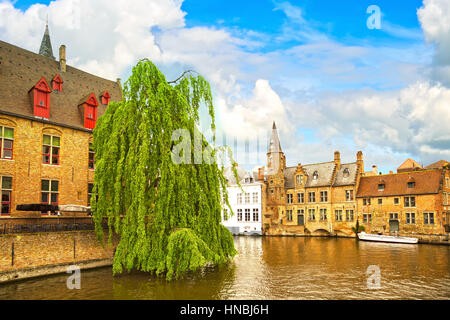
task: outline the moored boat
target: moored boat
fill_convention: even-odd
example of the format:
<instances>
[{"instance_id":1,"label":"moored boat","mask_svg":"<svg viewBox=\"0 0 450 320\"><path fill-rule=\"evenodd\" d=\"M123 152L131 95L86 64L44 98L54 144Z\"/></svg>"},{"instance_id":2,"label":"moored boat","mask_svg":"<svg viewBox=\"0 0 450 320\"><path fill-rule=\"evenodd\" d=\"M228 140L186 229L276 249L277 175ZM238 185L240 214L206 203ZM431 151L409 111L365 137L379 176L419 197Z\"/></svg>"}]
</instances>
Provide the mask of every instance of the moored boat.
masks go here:
<instances>
[{"instance_id":1,"label":"moored boat","mask_svg":"<svg viewBox=\"0 0 450 320\"><path fill-rule=\"evenodd\" d=\"M358 239L361 240L366 241L383 242L396 243L417 244L418 242L418 238L409 237L393 236L384 235L372 234L368 234L364 232L360 232L362 233L358 233Z\"/></svg>"}]
</instances>

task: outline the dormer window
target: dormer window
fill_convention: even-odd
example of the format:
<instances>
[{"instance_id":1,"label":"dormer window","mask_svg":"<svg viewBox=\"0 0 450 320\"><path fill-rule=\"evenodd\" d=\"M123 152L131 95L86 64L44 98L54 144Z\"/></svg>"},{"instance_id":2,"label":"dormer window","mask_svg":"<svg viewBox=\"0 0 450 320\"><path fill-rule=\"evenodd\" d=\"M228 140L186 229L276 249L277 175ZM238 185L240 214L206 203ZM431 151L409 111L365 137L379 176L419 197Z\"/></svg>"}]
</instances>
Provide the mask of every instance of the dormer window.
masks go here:
<instances>
[{"instance_id":1,"label":"dormer window","mask_svg":"<svg viewBox=\"0 0 450 320\"><path fill-rule=\"evenodd\" d=\"M415 182L413 181L407 183L408 188L414 188L415 186Z\"/></svg>"},{"instance_id":2,"label":"dormer window","mask_svg":"<svg viewBox=\"0 0 450 320\"><path fill-rule=\"evenodd\" d=\"M313 174L313 180L317 180L318 178L318 173L316 170Z\"/></svg>"},{"instance_id":3,"label":"dormer window","mask_svg":"<svg viewBox=\"0 0 450 320\"><path fill-rule=\"evenodd\" d=\"M61 92L62 90L62 85L63 81L59 74L58 74L53 78L52 83L52 88L54 91L58 91Z\"/></svg>"},{"instance_id":4,"label":"dormer window","mask_svg":"<svg viewBox=\"0 0 450 320\"><path fill-rule=\"evenodd\" d=\"M378 191L384 191L385 187L385 184L384 183L380 183L379 185L378 183Z\"/></svg>"},{"instance_id":5,"label":"dormer window","mask_svg":"<svg viewBox=\"0 0 450 320\"><path fill-rule=\"evenodd\" d=\"M101 96L101 100L102 104L107 105L109 104L110 98L110 93L109 95L108 91L105 91Z\"/></svg>"},{"instance_id":6,"label":"dormer window","mask_svg":"<svg viewBox=\"0 0 450 320\"><path fill-rule=\"evenodd\" d=\"M51 90L45 79L46 78L41 78L37 84L30 90L31 96L32 94L33 110L34 116L40 117L48 119L50 112L50 105L49 101L50 95Z\"/></svg>"},{"instance_id":7,"label":"dormer window","mask_svg":"<svg viewBox=\"0 0 450 320\"><path fill-rule=\"evenodd\" d=\"M87 99L83 99L82 102L79 107L83 114L85 128L90 129L94 129L96 124L97 116L97 108L98 104L95 96L92 92L88 97Z\"/></svg>"},{"instance_id":8,"label":"dormer window","mask_svg":"<svg viewBox=\"0 0 450 320\"><path fill-rule=\"evenodd\" d=\"M349 177L350 173L349 174L349 169L347 168L345 168L343 172L343 177L345 178Z\"/></svg>"},{"instance_id":9,"label":"dormer window","mask_svg":"<svg viewBox=\"0 0 450 320\"><path fill-rule=\"evenodd\" d=\"M303 183L303 175L297 175L296 178L297 185L302 185Z\"/></svg>"}]
</instances>

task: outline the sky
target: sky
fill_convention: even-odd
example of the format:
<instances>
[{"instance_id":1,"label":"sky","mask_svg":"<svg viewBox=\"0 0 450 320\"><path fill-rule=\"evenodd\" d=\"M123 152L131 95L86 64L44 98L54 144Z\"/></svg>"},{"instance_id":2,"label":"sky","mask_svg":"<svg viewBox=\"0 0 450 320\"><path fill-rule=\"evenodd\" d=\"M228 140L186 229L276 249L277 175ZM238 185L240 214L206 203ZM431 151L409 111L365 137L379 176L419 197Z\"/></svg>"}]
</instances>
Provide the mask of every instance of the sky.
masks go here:
<instances>
[{"instance_id":1,"label":"sky","mask_svg":"<svg viewBox=\"0 0 450 320\"><path fill-rule=\"evenodd\" d=\"M0 39L34 52L38 51L48 15L51 38L55 57L61 44L66 44L68 64L91 73L113 80L121 78L123 84L131 73L132 66L141 58L150 58L166 75L167 79L176 79L184 70L195 69L210 82L213 91L217 123L220 133L234 150L236 161L248 170L266 163L267 137L275 120L288 166L333 161L335 150L339 150L343 163L356 161L357 150L363 151L366 171L375 164L383 174L395 169L407 158L412 158L424 165L443 159L450 159L450 0L347 0L343 1L321 0L299 0L293 1L257 0L238 1L234 0L133 0L94 0L18 1L0 0ZM367 8L375 4L380 10L379 28L369 28L373 12ZM208 122L205 115L201 123L205 128Z\"/></svg>"}]
</instances>

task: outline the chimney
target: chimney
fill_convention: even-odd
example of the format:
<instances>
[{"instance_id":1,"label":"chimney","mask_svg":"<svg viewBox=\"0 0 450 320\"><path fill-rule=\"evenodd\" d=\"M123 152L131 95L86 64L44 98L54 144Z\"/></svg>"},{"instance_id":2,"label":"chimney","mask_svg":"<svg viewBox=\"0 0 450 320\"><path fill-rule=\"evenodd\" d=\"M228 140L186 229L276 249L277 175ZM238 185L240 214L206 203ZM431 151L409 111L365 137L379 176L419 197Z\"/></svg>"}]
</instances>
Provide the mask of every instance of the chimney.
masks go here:
<instances>
[{"instance_id":1,"label":"chimney","mask_svg":"<svg viewBox=\"0 0 450 320\"><path fill-rule=\"evenodd\" d=\"M339 151L335 151L334 156L334 161L337 167L337 170L339 170L341 165L340 154L340 152Z\"/></svg>"},{"instance_id":2,"label":"chimney","mask_svg":"<svg viewBox=\"0 0 450 320\"><path fill-rule=\"evenodd\" d=\"M59 50L60 64L60 71L62 72L66 72L66 49L65 45L61 45Z\"/></svg>"},{"instance_id":3,"label":"chimney","mask_svg":"<svg viewBox=\"0 0 450 320\"><path fill-rule=\"evenodd\" d=\"M393 174L393 171L391 170L390 169L389 174Z\"/></svg>"},{"instance_id":4,"label":"chimney","mask_svg":"<svg viewBox=\"0 0 450 320\"><path fill-rule=\"evenodd\" d=\"M378 173L377 166L375 165L372 166L372 171L374 175L377 175Z\"/></svg>"},{"instance_id":5,"label":"chimney","mask_svg":"<svg viewBox=\"0 0 450 320\"><path fill-rule=\"evenodd\" d=\"M364 168L363 155L362 151L358 151L357 154L357 165L359 169L359 170L362 174L364 172Z\"/></svg>"}]
</instances>

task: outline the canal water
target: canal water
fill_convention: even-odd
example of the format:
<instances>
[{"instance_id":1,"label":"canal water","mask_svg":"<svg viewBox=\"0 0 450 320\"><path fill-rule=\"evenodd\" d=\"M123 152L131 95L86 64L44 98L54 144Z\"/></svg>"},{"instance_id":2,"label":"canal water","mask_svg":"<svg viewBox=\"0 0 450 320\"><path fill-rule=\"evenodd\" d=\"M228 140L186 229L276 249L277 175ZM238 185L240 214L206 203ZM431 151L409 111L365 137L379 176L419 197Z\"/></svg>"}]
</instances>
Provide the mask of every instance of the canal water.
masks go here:
<instances>
[{"instance_id":1,"label":"canal water","mask_svg":"<svg viewBox=\"0 0 450 320\"><path fill-rule=\"evenodd\" d=\"M113 277L111 267L81 272L81 289L68 290L66 283L69 274L64 274L0 285L0 299L210 299L450 299L450 246L389 244L379 243L359 242L353 239L286 237L235 237L235 245L239 253L229 264L213 268L200 273L190 275L182 280L170 282L137 272Z\"/></svg>"}]
</instances>

